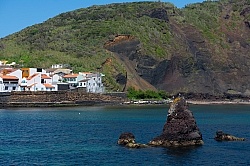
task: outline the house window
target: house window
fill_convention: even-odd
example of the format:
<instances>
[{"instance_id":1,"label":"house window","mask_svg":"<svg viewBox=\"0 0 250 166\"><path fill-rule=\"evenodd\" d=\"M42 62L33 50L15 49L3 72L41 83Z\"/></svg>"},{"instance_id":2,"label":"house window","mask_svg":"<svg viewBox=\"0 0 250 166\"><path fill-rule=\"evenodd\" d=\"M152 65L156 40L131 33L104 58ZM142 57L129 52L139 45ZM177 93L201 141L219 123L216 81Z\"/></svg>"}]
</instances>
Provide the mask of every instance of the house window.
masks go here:
<instances>
[{"instance_id":1,"label":"house window","mask_svg":"<svg viewBox=\"0 0 250 166\"><path fill-rule=\"evenodd\" d=\"M16 90L16 87L13 87L13 90Z\"/></svg>"},{"instance_id":2,"label":"house window","mask_svg":"<svg viewBox=\"0 0 250 166\"><path fill-rule=\"evenodd\" d=\"M0 81L0 85L1 84L4 82Z\"/></svg>"},{"instance_id":3,"label":"house window","mask_svg":"<svg viewBox=\"0 0 250 166\"><path fill-rule=\"evenodd\" d=\"M86 83L82 84L85 86L86 86Z\"/></svg>"},{"instance_id":4,"label":"house window","mask_svg":"<svg viewBox=\"0 0 250 166\"><path fill-rule=\"evenodd\" d=\"M50 91L52 91L52 88L50 88Z\"/></svg>"},{"instance_id":5,"label":"house window","mask_svg":"<svg viewBox=\"0 0 250 166\"><path fill-rule=\"evenodd\" d=\"M44 90L44 88L41 88L41 90Z\"/></svg>"},{"instance_id":6,"label":"house window","mask_svg":"<svg viewBox=\"0 0 250 166\"><path fill-rule=\"evenodd\" d=\"M37 72L42 72L42 68L37 68Z\"/></svg>"},{"instance_id":7,"label":"house window","mask_svg":"<svg viewBox=\"0 0 250 166\"><path fill-rule=\"evenodd\" d=\"M5 90L8 90L8 86L5 86Z\"/></svg>"},{"instance_id":8,"label":"house window","mask_svg":"<svg viewBox=\"0 0 250 166\"><path fill-rule=\"evenodd\" d=\"M93 86L95 86L95 83L93 83Z\"/></svg>"}]
</instances>

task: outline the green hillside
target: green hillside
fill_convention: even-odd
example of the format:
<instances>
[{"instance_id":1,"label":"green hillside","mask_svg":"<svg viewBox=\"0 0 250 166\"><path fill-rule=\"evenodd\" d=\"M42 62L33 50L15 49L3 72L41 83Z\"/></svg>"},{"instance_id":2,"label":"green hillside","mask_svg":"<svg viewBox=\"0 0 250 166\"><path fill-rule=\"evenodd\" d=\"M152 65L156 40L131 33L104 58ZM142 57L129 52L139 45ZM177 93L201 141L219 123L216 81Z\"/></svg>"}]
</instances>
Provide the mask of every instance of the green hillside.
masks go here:
<instances>
[{"instance_id":1,"label":"green hillside","mask_svg":"<svg viewBox=\"0 0 250 166\"><path fill-rule=\"evenodd\" d=\"M231 90L244 93L249 88L246 84L243 90L231 83L229 77L241 73L244 75L247 71L250 63L249 57L245 57L249 53L250 37L250 0L221 0L219 1L206 1L202 3L190 4L182 9L178 9L172 3L152 2L141 2L114 4L99 6L94 6L63 13L40 24L34 25L0 40L0 55L1 59L22 63L26 67L40 67L47 68L56 63L70 63L74 72L83 71L102 71L106 76L104 81L109 90L122 90L128 86L136 85L137 89L161 89L172 92L184 91L185 92L211 92L212 87L215 93L223 93ZM117 42L118 36L132 36L131 40L122 40ZM121 45L132 41L138 41L136 47ZM145 83L141 85L137 83L140 78ZM223 75L228 70L229 75ZM228 83L233 86L225 87ZM127 70L134 67L135 71L131 70ZM203 81L198 80L201 76ZM125 80L120 82L121 78ZM243 79L240 84L244 83ZM128 58L126 62L124 59Z\"/></svg>"}]
</instances>

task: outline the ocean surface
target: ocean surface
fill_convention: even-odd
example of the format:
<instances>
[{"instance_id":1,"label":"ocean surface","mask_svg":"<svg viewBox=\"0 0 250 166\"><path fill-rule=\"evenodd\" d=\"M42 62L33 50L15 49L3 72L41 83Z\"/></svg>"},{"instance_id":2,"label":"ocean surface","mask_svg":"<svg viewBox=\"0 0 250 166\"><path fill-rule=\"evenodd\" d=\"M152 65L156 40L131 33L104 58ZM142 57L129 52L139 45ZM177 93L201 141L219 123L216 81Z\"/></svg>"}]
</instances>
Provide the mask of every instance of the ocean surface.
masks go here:
<instances>
[{"instance_id":1,"label":"ocean surface","mask_svg":"<svg viewBox=\"0 0 250 166\"><path fill-rule=\"evenodd\" d=\"M67 166L72 165L164 165L222 165L230 166L243 165L250 165L250 105L191 105L190 108L194 115L198 126L202 133L205 144L199 147L179 148L154 148L130 149L117 145L117 140L122 132L132 132L135 136L138 143L146 143L162 132L163 126L166 120L167 112L169 105L164 106L142 106L134 107L130 106L118 107L94 107L38 108L0 109L0 165L63 165ZM213 139L217 130L222 130L233 135L246 138L248 140L241 142L218 142Z\"/></svg>"}]
</instances>

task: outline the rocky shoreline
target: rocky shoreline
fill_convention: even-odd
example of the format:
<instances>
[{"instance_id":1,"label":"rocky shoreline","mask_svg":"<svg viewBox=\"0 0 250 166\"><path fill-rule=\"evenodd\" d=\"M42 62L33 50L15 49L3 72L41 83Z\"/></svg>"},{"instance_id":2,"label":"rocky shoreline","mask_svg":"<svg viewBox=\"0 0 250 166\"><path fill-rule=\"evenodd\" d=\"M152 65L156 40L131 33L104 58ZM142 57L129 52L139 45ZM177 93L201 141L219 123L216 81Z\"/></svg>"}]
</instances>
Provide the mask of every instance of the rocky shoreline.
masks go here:
<instances>
[{"instance_id":1,"label":"rocky shoreline","mask_svg":"<svg viewBox=\"0 0 250 166\"><path fill-rule=\"evenodd\" d=\"M235 104L235 105L239 104L243 104L247 105L250 104L250 100L242 100L240 99L232 101L222 100L194 100L190 99L186 101L188 102L187 103L191 105L226 105ZM132 101L128 101L121 103L124 105L155 105L159 104L160 105L168 104L174 101L172 100L140 100L136 101L130 100Z\"/></svg>"},{"instance_id":2,"label":"rocky shoreline","mask_svg":"<svg viewBox=\"0 0 250 166\"><path fill-rule=\"evenodd\" d=\"M173 101L172 99L162 100L128 100L125 93L116 93L96 94L83 92L73 91L68 91L46 92L32 92L20 92L0 93L0 108L9 107L54 107L87 106L113 105L117 106L120 105L133 105L137 106L142 105L167 105ZM230 100L222 98L216 99L214 98L208 99L192 98L188 98L187 103L192 105L211 105L215 104L219 105L230 104L250 104L250 100L247 98L237 98Z\"/></svg>"}]
</instances>

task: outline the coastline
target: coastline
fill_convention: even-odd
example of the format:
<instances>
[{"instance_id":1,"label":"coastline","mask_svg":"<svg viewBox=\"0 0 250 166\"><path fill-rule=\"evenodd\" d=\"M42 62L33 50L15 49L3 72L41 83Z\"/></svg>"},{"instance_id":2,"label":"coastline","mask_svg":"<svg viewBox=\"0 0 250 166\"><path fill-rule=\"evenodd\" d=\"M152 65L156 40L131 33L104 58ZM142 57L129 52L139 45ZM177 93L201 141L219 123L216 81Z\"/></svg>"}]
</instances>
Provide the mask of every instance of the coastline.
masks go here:
<instances>
[{"instance_id":1,"label":"coastline","mask_svg":"<svg viewBox=\"0 0 250 166\"><path fill-rule=\"evenodd\" d=\"M239 105L237 104L244 105L250 105L250 101L207 101L191 100L187 100L188 105L189 104L198 105Z\"/></svg>"},{"instance_id":2,"label":"coastline","mask_svg":"<svg viewBox=\"0 0 250 166\"><path fill-rule=\"evenodd\" d=\"M243 100L239 99L231 100L203 100L187 99L187 103L191 105L250 105L250 100ZM159 101L153 100L143 100L133 101L134 100L130 101L124 102L121 104L126 105L159 105L163 105L168 104L172 102L172 100L163 100Z\"/></svg>"}]
</instances>

